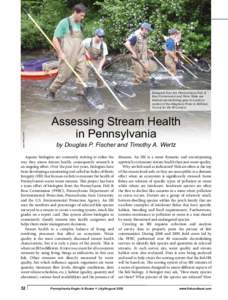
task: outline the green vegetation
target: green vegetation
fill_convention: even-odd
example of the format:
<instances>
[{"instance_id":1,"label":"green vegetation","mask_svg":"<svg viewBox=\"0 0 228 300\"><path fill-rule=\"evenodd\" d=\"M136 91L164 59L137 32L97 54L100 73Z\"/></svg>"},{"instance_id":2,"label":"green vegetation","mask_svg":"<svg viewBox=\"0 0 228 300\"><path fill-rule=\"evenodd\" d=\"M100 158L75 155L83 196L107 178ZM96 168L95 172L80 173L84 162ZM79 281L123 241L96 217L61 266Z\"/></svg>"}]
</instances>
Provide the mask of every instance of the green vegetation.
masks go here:
<instances>
[{"instance_id":1,"label":"green vegetation","mask_svg":"<svg viewBox=\"0 0 228 300\"><path fill-rule=\"evenodd\" d=\"M168 29L174 27L180 29L183 37L182 46L186 53L198 56L209 55L211 41L210 28L210 11L211 0L155 0L117 0L89 1L82 1L89 9L88 14L85 20L85 36L91 36L97 27L103 27L106 32L106 39L110 49L117 52L123 50L123 43L128 35L138 28L140 23L144 21L148 21L154 25L155 29L150 35L150 46L153 50L162 51L162 47L164 43L163 35L167 35ZM50 37L52 37L53 32L58 22L63 18L71 14L71 8L78 1L68 0L22 0L22 17L21 32L22 49L37 49L49 47L46 41L23 12L23 8L31 14Z\"/></svg>"}]
</instances>

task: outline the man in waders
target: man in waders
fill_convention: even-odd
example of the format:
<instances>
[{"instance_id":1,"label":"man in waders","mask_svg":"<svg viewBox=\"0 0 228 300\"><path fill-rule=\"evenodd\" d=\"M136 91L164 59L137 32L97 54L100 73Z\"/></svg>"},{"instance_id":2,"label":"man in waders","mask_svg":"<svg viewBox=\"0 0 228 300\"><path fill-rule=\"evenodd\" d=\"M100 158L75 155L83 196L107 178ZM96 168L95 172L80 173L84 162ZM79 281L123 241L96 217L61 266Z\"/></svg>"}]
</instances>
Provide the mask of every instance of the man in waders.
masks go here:
<instances>
[{"instance_id":1,"label":"man in waders","mask_svg":"<svg viewBox=\"0 0 228 300\"><path fill-rule=\"evenodd\" d=\"M57 26L54 33L53 41L59 60L58 74L56 78L51 85L49 89L48 99L54 99L56 91L69 79L73 72L69 68L64 61L65 58L69 63L75 70L82 80L84 82L86 82L88 78L87 76L86 63L84 55L84 47L82 44L83 37L82 30L82 26L81 22L84 18L86 14L86 7L82 4L76 4L73 10L74 10L73 14L69 17L62 19ZM84 88L82 84L78 78L76 78L76 82L77 92L78 95L84 95Z\"/></svg>"},{"instance_id":2,"label":"man in waders","mask_svg":"<svg viewBox=\"0 0 228 300\"><path fill-rule=\"evenodd\" d=\"M174 76L176 75L176 72L178 60L176 49L176 39L178 32L179 31L175 29L171 29L167 32L169 33L169 37L166 39L165 48L165 65Z\"/></svg>"},{"instance_id":3,"label":"man in waders","mask_svg":"<svg viewBox=\"0 0 228 300\"><path fill-rule=\"evenodd\" d=\"M99 73L103 72L102 71L103 66L106 60L106 56L108 55L108 51L106 43L104 41L105 32L102 28L98 28L95 32L95 36L91 38L87 38L82 42L86 50L86 58L91 61L91 62L95 67ZM96 75L97 87L103 87L104 85L103 81ZM89 70L90 71L91 69L88 64Z\"/></svg>"},{"instance_id":4,"label":"man in waders","mask_svg":"<svg viewBox=\"0 0 228 300\"><path fill-rule=\"evenodd\" d=\"M125 47L129 50L132 55L132 62L134 73L134 81L133 83L137 85L143 82L148 80L151 73L156 71L157 69L157 63L149 58L154 56L154 52L152 50L148 49L148 38L149 34L152 30L151 25L145 22L141 24L141 27L128 37L127 41L124 43Z\"/></svg>"}]
</instances>

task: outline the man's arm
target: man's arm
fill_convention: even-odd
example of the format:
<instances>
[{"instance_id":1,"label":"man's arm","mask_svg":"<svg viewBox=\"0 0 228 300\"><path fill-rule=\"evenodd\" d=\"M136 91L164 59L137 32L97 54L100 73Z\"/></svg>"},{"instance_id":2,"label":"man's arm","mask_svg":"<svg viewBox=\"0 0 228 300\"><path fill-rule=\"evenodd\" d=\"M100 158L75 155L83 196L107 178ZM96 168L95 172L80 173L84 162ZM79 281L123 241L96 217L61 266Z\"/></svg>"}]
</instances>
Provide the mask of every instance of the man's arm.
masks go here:
<instances>
[{"instance_id":1,"label":"man's arm","mask_svg":"<svg viewBox=\"0 0 228 300\"><path fill-rule=\"evenodd\" d=\"M124 44L124 46L128 49L131 54L132 54L133 58L138 59L138 58L129 40L127 40Z\"/></svg>"},{"instance_id":2,"label":"man's arm","mask_svg":"<svg viewBox=\"0 0 228 300\"><path fill-rule=\"evenodd\" d=\"M106 61L106 58L108 54L108 50L107 46L105 42L103 42L103 46L102 57L99 64L98 69L98 70L101 74L104 65Z\"/></svg>"},{"instance_id":3,"label":"man's arm","mask_svg":"<svg viewBox=\"0 0 228 300\"><path fill-rule=\"evenodd\" d=\"M98 67L98 72L101 73L102 71L103 66L106 60L106 56L104 56L101 60Z\"/></svg>"},{"instance_id":4,"label":"man's arm","mask_svg":"<svg viewBox=\"0 0 228 300\"><path fill-rule=\"evenodd\" d=\"M65 59L65 55L63 51L62 50L60 42L58 38L54 37L53 40L53 44L57 53L57 54L59 58L60 59L64 60Z\"/></svg>"}]
</instances>

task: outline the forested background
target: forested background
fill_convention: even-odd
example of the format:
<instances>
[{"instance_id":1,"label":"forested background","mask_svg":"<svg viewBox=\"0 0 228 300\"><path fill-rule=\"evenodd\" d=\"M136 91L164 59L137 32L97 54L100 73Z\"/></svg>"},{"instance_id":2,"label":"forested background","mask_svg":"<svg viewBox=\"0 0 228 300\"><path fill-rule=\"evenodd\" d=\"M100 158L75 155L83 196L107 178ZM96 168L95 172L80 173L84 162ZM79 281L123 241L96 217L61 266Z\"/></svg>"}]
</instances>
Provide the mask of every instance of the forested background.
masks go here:
<instances>
[{"instance_id":1,"label":"forested background","mask_svg":"<svg viewBox=\"0 0 228 300\"><path fill-rule=\"evenodd\" d=\"M155 29L150 35L150 46L153 50L162 51L162 47L164 43L163 35L167 35L168 28L174 28L181 29L183 38L182 43L182 48L189 54L200 56L210 56L211 32L211 1L209 0L111 0L102 0L98 1L86 0L88 1L80 1L88 7L88 13L84 21L84 33L85 37L93 35L95 29L102 26L106 32L106 39L110 51L117 52L123 50L123 43L128 35L138 28L140 23L144 21L148 21L154 25ZM72 7L79 2L72 0L21 0L21 6L22 10L21 15L21 45L23 50L28 50L49 48L49 46L44 38L30 21L24 11L28 12L33 16L49 37L52 37L55 28L59 21L72 13Z\"/></svg>"}]
</instances>

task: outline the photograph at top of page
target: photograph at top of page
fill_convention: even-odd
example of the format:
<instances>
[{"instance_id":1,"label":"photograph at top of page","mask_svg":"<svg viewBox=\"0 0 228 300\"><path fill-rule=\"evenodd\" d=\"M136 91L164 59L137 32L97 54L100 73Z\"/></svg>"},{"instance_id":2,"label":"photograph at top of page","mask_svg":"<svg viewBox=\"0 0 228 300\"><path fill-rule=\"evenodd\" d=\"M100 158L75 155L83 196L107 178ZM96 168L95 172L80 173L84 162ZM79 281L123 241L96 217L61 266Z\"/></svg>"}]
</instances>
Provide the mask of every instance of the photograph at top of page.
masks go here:
<instances>
[{"instance_id":1,"label":"photograph at top of page","mask_svg":"<svg viewBox=\"0 0 228 300\"><path fill-rule=\"evenodd\" d=\"M211 51L211 4L209 0L201 1L182 0L170 1L141 0L136 2L132 0L116 1L86 1L79 3L72 1L33 1L21 0L21 97L22 141L23 147L36 147L40 139L44 140L43 147L48 144L52 145L57 136L66 134L71 131L53 125L53 118L74 119L102 118L105 122L103 129L108 129L107 118L112 115L122 119L144 118L145 130L149 129L146 120L149 116L166 119L175 115L182 120L182 128L193 137L208 137L210 127ZM115 135L102 135L102 137L119 138ZM80 134L85 138L92 138L87 134ZM86 127L76 128L82 132ZM118 125L117 130L124 129ZM147 137L143 134L140 138Z\"/></svg>"}]
</instances>

